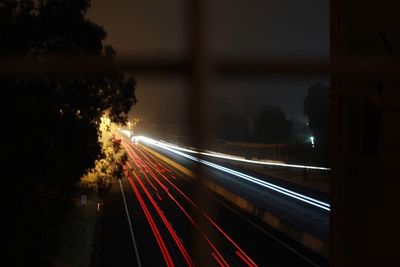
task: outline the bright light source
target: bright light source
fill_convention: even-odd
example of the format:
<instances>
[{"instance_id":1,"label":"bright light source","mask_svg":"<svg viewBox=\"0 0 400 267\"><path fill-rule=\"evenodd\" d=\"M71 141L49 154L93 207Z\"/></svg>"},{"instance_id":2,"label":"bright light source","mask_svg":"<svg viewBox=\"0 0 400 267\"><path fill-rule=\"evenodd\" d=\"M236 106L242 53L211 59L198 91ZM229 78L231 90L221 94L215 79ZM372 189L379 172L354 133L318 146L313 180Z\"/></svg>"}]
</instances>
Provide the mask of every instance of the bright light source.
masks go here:
<instances>
[{"instance_id":1,"label":"bright light source","mask_svg":"<svg viewBox=\"0 0 400 267\"><path fill-rule=\"evenodd\" d=\"M131 139L131 140L134 144L138 144L139 138L139 136L133 136Z\"/></svg>"},{"instance_id":2,"label":"bright light source","mask_svg":"<svg viewBox=\"0 0 400 267\"><path fill-rule=\"evenodd\" d=\"M310 141L312 145L312 147L315 147L315 140L314 136L311 136L310 139Z\"/></svg>"},{"instance_id":3,"label":"bright light source","mask_svg":"<svg viewBox=\"0 0 400 267\"><path fill-rule=\"evenodd\" d=\"M131 135L131 131L127 130L121 130L121 132L127 136L129 139Z\"/></svg>"}]
</instances>

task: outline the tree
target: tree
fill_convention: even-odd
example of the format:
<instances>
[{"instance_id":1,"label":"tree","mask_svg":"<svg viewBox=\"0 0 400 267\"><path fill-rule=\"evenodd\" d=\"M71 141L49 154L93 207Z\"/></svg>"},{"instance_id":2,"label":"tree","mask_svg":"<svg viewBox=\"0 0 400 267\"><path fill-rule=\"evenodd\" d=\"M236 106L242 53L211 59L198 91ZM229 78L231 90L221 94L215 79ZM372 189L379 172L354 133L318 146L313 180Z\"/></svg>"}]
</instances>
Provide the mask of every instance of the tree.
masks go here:
<instances>
[{"instance_id":1,"label":"tree","mask_svg":"<svg viewBox=\"0 0 400 267\"><path fill-rule=\"evenodd\" d=\"M253 136L254 141L262 143L285 143L289 142L293 140L293 135L291 130L292 122L286 118L286 116L280 108L271 106L265 106L259 115L255 118Z\"/></svg>"},{"instance_id":2,"label":"tree","mask_svg":"<svg viewBox=\"0 0 400 267\"><path fill-rule=\"evenodd\" d=\"M122 179L123 175L123 166L127 159L128 158L126 152L122 148L121 144L121 140L112 135L107 142L102 145L103 157L96 161L95 167L90 170L81 180L83 187L87 189L96 191L100 199L103 199L104 195L109 192L112 186L112 181L115 179Z\"/></svg>"},{"instance_id":3,"label":"tree","mask_svg":"<svg viewBox=\"0 0 400 267\"><path fill-rule=\"evenodd\" d=\"M2 211L9 227L3 227L1 249L3 255L0 260L2 266L27 265L42 266L51 265L51 256L57 247L53 232L54 227L62 216L76 184L83 175L88 172L103 155L101 144L98 139L100 118L107 113L112 122L125 123L130 108L136 101L134 92L135 80L125 77L118 69L115 63L115 52L111 47L103 45L106 33L102 28L85 18L85 13L91 3L87 0L5 0L0 2L0 57L5 67L14 66L10 71L0 73L1 122L6 128L2 131L3 139L1 159L3 168L1 178L3 184L0 194L8 205ZM81 62L91 62L87 71L73 71L81 67ZM20 251L24 251L24 257L20 257ZM101 71L95 68L102 65ZM18 211L18 217L13 215Z\"/></svg>"},{"instance_id":4,"label":"tree","mask_svg":"<svg viewBox=\"0 0 400 267\"><path fill-rule=\"evenodd\" d=\"M328 142L330 134L330 104L329 93L330 89L326 86L321 84L316 84L311 86L304 100L304 114L308 117L309 123L309 127L313 133L314 137L315 137L317 142Z\"/></svg>"}]
</instances>

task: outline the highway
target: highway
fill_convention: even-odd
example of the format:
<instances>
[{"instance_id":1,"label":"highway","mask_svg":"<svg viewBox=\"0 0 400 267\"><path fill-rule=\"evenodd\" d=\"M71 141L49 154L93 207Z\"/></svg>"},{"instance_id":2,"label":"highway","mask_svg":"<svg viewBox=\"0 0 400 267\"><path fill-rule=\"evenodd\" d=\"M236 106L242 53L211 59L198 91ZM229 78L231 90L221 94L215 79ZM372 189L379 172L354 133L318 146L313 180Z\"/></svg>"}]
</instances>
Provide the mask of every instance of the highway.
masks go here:
<instances>
[{"instance_id":1,"label":"highway","mask_svg":"<svg viewBox=\"0 0 400 267\"><path fill-rule=\"evenodd\" d=\"M228 189L238 195L242 196L266 210L270 211L286 221L307 232L325 241L329 241L329 222L330 206L325 197L307 192L293 185L289 186L281 187L281 184L269 184L268 177L264 176L254 177L250 172L240 172L236 169L229 168L225 165L218 164L220 160L213 158L204 156L200 159L194 155L173 149L160 142L147 138L141 138L140 142L154 150L172 159L182 165L198 173L200 164L202 175L214 181L218 184Z\"/></svg>"},{"instance_id":2,"label":"highway","mask_svg":"<svg viewBox=\"0 0 400 267\"><path fill-rule=\"evenodd\" d=\"M194 180L165 164L142 147L142 145L134 144L128 139L122 138L122 143L129 156L124 168L126 179L122 180L121 187L125 196L126 209L125 220L129 222L129 227L121 227L118 231L125 231L125 238L131 236L132 242L124 242L122 251L131 255L125 263L131 266L257 266L328 266L327 261L291 242L272 230L262 227L234 208ZM170 156L179 163L185 162L189 166L188 159L180 158L175 154ZM136 243L137 250L133 249Z\"/></svg>"}]
</instances>

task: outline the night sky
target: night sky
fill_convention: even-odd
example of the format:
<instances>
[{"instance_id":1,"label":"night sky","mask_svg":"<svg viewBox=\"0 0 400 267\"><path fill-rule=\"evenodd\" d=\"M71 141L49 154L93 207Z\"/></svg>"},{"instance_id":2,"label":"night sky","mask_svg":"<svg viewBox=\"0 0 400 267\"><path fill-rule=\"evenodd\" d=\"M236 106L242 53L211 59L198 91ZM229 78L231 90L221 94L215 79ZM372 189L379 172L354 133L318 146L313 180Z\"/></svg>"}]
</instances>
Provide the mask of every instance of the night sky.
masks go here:
<instances>
[{"instance_id":1,"label":"night sky","mask_svg":"<svg viewBox=\"0 0 400 267\"><path fill-rule=\"evenodd\" d=\"M209 1L207 24L208 36L213 59L251 58L260 59L302 59L329 60L329 1L305 0L301 1L289 0L215 0ZM154 58L160 56L164 58L182 58L186 55L188 25L185 10L185 0L93 0L88 17L105 28L108 33L107 43L113 45L117 51L117 58ZM304 121L303 111L303 100L309 87L316 82L329 83L328 77L286 77L272 78L216 79L212 86L212 95L227 97L241 112L245 113L245 99L257 99L259 105L267 104L279 106L290 116ZM134 115L149 119L157 114L163 105L179 111L185 109L184 100L187 84L179 77L160 77L136 76L138 104L134 109ZM172 112L170 116L177 116L178 112Z\"/></svg>"}]
</instances>

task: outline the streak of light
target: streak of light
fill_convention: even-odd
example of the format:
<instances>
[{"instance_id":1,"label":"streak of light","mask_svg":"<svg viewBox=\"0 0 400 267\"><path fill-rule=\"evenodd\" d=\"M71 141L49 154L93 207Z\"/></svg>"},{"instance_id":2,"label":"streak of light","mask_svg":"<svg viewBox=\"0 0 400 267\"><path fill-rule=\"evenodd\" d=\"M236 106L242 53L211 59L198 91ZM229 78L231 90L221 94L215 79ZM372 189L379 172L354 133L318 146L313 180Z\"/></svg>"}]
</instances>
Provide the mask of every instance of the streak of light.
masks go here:
<instances>
[{"instance_id":1,"label":"streak of light","mask_svg":"<svg viewBox=\"0 0 400 267\"><path fill-rule=\"evenodd\" d=\"M219 266L224 267L226 266L221 262L221 260L214 254L216 253L211 253L211 254L218 264Z\"/></svg>"},{"instance_id":2,"label":"streak of light","mask_svg":"<svg viewBox=\"0 0 400 267\"><path fill-rule=\"evenodd\" d=\"M171 235L176 244L177 244L178 248L182 254L188 266L194 267L194 264L191 259L188 253L184 247L180 239L175 232L157 204L153 198L150 193L144 185L138 175L133 170L132 174L133 173L137 181L140 185L148 198L153 206L165 225L167 229Z\"/></svg>"},{"instance_id":3,"label":"streak of light","mask_svg":"<svg viewBox=\"0 0 400 267\"><path fill-rule=\"evenodd\" d=\"M125 169L125 174L128 179L135 194L141 206L152 230L158 244L162 253L167 266L171 267L175 266L172 260L171 256L168 251L164 241L152 217L138 190L136 186L133 182L128 172Z\"/></svg>"},{"instance_id":4,"label":"streak of light","mask_svg":"<svg viewBox=\"0 0 400 267\"><path fill-rule=\"evenodd\" d=\"M171 148L160 142L150 139L146 137L142 137L139 139L145 143L146 142L174 153L184 157L211 167L233 175L237 177L241 178L259 185L270 189L285 195L296 199L327 211L330 211L330 204L326 203L293 191L282 187L259 179L243 173L236 171L208 161L200 159L195 157L176 150Z\"/></svg>"},{"instance_id":5,"label":"streak of light","mask_svg":"<svg viewBox=\"0 0 400 267\"><path fill-rule=\"evenodd\" d=\"M235 251L236 255L240 256L238 257L241 258L243 261L244 262L249 266L252 267L258 266L256 265L255 265L251 262L243 255L238 251Z\"/></svg>"},{"instance_id":6,"label":"streak of light","mask_svg":"<svg viewBox=\"0 0 400 267\"><path fill-rule=\"evenodd\" d=\"M154 180L164 189L167 194L179 208L200 233L214 251L219 258L219 260L223 263L222 267L223 266L229 267L230 266L212 242L202 230L181 204L172 196L165 185L159 180L155 174L151 171L150 173ZM138 150L146 160L152 164L150 158L145 155L144 154L139 148ZM158 169L153 166L154 170L164 177L164 179L167 179ZM136 155L131 155L136 157L139 158L138 154L135 152L130 148L127 148Z\"/></svg>"},{"instance_id":7,"label":"streak of light","mask_svg":"<svg viewBox=\"0 0 400 267\"><path fill-rule=\"evenodd\" d=\"M127 130L119 130L129 138L131 134L131 131Z\"/></svg>"},{"instance_id":8,"label":"streak of light","mask_svg":"<svg viewBox=\"0 0 400 267\"><path fill-rule=\"evenodd\" d=\"M223 171L230 173L234 175L263 186L274 190L284 194L290 196L308 203L323 209L330 211L330 205L321 201L315 199L282 187L273 184L239 172L233 170L210 162L193 157L184 153L179 153L179 151L173 151L168 148L164 148L170 151L178 154L193 160ZM310 203L314 201L316 203ZM160 144L163 145L163 143ZM299 198L305 198L304 199ZM158 141L153 141L156 142Z\"/></svg>"},{"instance_id":9,"label":"streak of light","mask_svg":"<svg viewBox=\"0 0 400 267\"><path fill-rule=\"evenodd\" d=\"M213 157L230 160L242 162L246 163L259 164L264 165L275 166L291 168L297 168L304 169L319 170L328 171L332 169L325 167L294 164L290 164L277 162L267 161L252 160L246 159L240 157L222 154L216 153L205 152L184 148L169 143L156 141L147 137L143 136L135 136L131 139L136 141L146 140L158 142L168 147L176 150L190 153L203 155Z\"/></svg>"},{"instance_id":10,"label":"streak of light","mask_svg":"<svg viewBox=\"0 0 400 267\"><path fill-rule=\"evenodd\" d=\"M176 186L171 182L163 174L159 173L164 179L168 182L182 195L196 208L203 214L218 231L222 233L225 238L232 244L236 247L235 248L239 250L244 255L246 256L249 261L254 263L244 252L233 240L230 236L225 233L208 215L196 204L185 194ZM147 151L144 152L148 153ZM253 264L256 266L258 265Z\"/></svg>"},{"instance_id":11,"label":"streak of light","mask_svg":"<svg viewBox=\"0 0 400 267\"><path fill-rule=\"evenodd\" d=\"M199 210L216 229L233 245L236 249L242 253L242 256L246 257L246 259L250 262L254 264L253 266L258 266L251 259L238 245L229 235L224 232L220 226L216 223L196 204L185 194L173 183L169 180L166 176L159 172L159 175L164 178L165 182L166 181L178 192L194 207ZM148 157L145 154L145 153L152 157L147 151L140 149L139 149L135 147L138 151L140 151L142 155L150 161ZM170 195L169 192L168 195Z\"/></svg>"},{"instance_id":12,"label":"streak of light","mask_svg":"<svg viewBox=\"0 0 400 267\"><path fill-rule=\"evenodd\" d=\"M146 174L146 171L143 171L141 168L140 170L145 176L145 177L149 183L153 188L155 191L159 191L158 190L154 185L149 179ZM130 163L129 162L128 160L126 163L130 168L130 170L134 171L134 170ZM139 167L141 163L142 162L139 162L135 160L135 164ZM128 155L130 152L131 151L128 151ZM133 156L131 155L130 155L131 157Z\"/></svg>"},{"instance_id":13,"label":"streak of light","mask_svg":"<svg viewBox=\"0 0 400 267\"><path fill-rule=\"evenodd\" d=\"M228 266L229 267L229 265L221 254L212 242L207 236L200 228L198 225L183 207L183 206L179 204L177 200L169 193L168 194L169 196L181 210L185 215L192 223L195 227L200 232L203 237L214 251L218 256L220 260L224 263L224 266Z\"/></svg>"}]
</instances>

